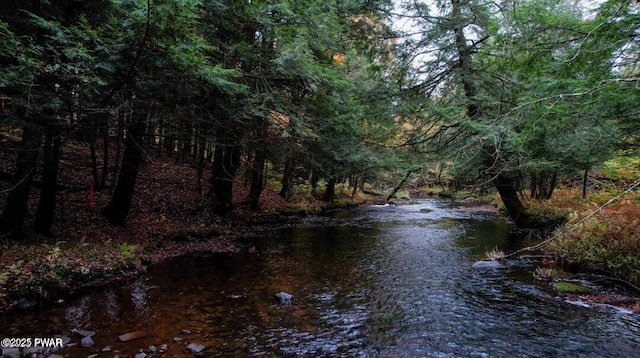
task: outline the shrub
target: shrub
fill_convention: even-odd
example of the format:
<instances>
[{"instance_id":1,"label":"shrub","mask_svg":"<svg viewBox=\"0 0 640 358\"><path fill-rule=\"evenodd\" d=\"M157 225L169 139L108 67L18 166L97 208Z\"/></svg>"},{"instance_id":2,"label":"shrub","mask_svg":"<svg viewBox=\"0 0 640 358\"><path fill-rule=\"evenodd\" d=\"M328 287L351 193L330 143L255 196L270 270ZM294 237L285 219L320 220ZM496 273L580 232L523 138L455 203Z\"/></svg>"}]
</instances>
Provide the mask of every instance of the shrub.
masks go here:
<instances>
[{"instance_id":1,"label":"shrub","mask_svg":"<svg viewBox=\"0 0 640 358\"><path fill-rule=\"evenodd\" d=\"M566 211L548 202L536 201L532 200L532 201L527 202L528 226L531 228L553 229L567 222L567 215Z\"/></svg>"},{"instance_id":2,"label":"shrub","mask_svg":"<svg viewBox=\"0 0 640 358\"><path fill-rule=\"evenodd\" d=\"M548 249L566 263L606 270L635 283L640 283L640 208L636 205L618 205L607 208L569 232L563 234L549 244ZM583 215L575 215L569 223L578 222Z\"/></svg>"}]
</instances>

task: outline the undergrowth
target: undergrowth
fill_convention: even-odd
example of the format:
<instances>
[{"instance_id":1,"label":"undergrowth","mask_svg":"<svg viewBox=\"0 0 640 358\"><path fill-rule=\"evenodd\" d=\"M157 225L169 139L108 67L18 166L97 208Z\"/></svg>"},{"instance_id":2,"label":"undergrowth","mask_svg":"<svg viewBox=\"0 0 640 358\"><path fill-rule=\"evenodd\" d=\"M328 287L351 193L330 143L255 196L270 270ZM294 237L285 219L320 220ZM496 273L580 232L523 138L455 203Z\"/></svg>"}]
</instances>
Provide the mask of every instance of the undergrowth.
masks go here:
<instances>
[{"instance_id":1,"label":"undergrowth","mask_svg":"<svg viewBox=\"0 0 640 358\"><path fill-rule=\"evenodd\" d=\"M548 247L549 252L556 255L560 259L569 264L605 270L633 283L640 283L640 206L629 200L620 203L611 205L581 224L569 231L563 233L555 240L551 241ZM567 223L568 227L580 221L583 217L589 214L592 210L573 212L571 220Z\"/></svg>"},{"instance_id":2,"label":"undergrowth","mask_svg":"<svg viewBox=\"0 0 640 358\"><path fill-rule=\"evenodd\" d=\"M29 245L4 243L0 245L2 252L0 259L1 266L0 273L0 304L20 298L25 299L45 299L77 286L81 283L96 280L111 274L116 274L137 267L141 264L138 246L126 243L116 244L110 242L100 243L87 243L79 242L69 243L63 241L53 244L42 243Z\"/></svg>"}]
</instances>

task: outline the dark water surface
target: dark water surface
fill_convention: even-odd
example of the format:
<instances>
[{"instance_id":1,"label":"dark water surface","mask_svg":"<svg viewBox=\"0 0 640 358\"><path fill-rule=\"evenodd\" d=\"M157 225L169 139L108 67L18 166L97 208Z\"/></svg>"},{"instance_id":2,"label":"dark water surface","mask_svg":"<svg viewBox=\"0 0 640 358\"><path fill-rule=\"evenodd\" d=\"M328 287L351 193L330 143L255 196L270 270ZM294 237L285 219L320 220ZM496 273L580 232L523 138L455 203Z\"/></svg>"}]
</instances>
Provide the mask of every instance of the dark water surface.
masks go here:
<instances>
[{"instance_id":1,"label":"dark water surface","mask_svg":"<svg viewBox=\"0 0 640 358\"><path fill-rule=\"evenodd\" d=\"M168 344L168 351L154 356L189 356L185 347L187 341L207 346L200 356L486 357L640 357L640 319L638 315L612 310L577 307L553 301L553 292L544 283L534 282L532 272L539 262L518 260L508 261L500 270L471 270L471 264L495 247L508 251L530 244L509 236L509 225L492 214L453 209L449 201L426 199L395 207L376 206L338 211L329 216L308 218L294 228L276 229L249 243L251 253L213 255L204 257L181 257L156 266L137 280L121 286L112 286L52 307L0 317L0 336L69 335L76 343L80 338L70 333L73 328L96 330L93 348L72 347L59 352L73 357L84 357L97 352L99 357L130 356L152 345ZM118 342L117 335L136 330L144 331L148 337L126 343ZM295 295L291 305L279 305L273 295L282 291ZM99 351L109 345L111 352Z\"/></svg>"}]
</instances>

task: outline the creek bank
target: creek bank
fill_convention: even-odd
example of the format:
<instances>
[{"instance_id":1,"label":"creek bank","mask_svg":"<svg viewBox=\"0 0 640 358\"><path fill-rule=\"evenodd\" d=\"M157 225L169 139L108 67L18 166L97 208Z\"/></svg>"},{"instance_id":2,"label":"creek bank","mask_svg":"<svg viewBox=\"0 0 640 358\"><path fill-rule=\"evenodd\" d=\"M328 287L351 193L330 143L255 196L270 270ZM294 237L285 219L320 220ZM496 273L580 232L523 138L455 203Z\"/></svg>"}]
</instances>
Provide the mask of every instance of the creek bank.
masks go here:
<instances>
[{"instance_id":1,"label":"creek bank","mask_svg":"<svg viewBox=\"0 0 640 358\"><path fill-rule=\"evenodd\" d=\"M22 309L30 309L49 304L62 303L69 297L117 282L127 282L146 272L148 267L174 257L193 254L233 253L247 249L242 239L260 236L262 232L273 228L291 226L306 216L337 209L361 205L365 201L345 201L338 204L319 203L310 209L271 208L272 212L252 211L245 207L238 207L235 212L225 217L217 217L211 225L196 227L175 227L165 232L151 233L142 238L134 233L130 235L122 235L108 242L91 242L89 237L82 238L77 244L58 242L36 244L36 239L12 244L11 248L19 253L0 261L5 271L0 271L0 312ZM82 256L89 252L92 256ZM130 229L121 229L124 233ZM108 262L109 257L116 257Z\"/></svg>"},{"instance_id":2,"label":"creek bank","mask_svg":"<svg viewBox=\"0 0 640 358\"><path fill-rule=\"evenodd\" d=\"M621 286L619 282L611 282L609 277L605 277L591 273L577 273L561 272L558 277L536 278L536 281L545 286L553 293L553 300L580 307L598 309L614 309L623 313L640 313L640 296L630 288ZM550 271L556 269L547 269Z\"/></svg>"}]
</instances>

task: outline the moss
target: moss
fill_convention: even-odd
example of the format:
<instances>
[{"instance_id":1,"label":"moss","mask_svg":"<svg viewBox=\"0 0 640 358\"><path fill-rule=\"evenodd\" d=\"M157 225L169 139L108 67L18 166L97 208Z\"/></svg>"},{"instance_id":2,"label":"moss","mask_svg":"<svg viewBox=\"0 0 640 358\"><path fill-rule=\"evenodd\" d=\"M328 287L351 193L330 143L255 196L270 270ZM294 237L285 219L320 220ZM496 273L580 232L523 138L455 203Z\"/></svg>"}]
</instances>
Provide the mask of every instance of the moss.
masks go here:
<instances>
[{"instance_id":1,"label":"moss","mask_svg":"<svg viewBox=\"0 0 640 358\"><path fill-rule=\"evenodd\" d=\"M553 284L553 288L559 293L572 294L587 294L591 293L591 289L582 285L568 282L564 281L560 281Z\"/></svg>"}]
</instances>

